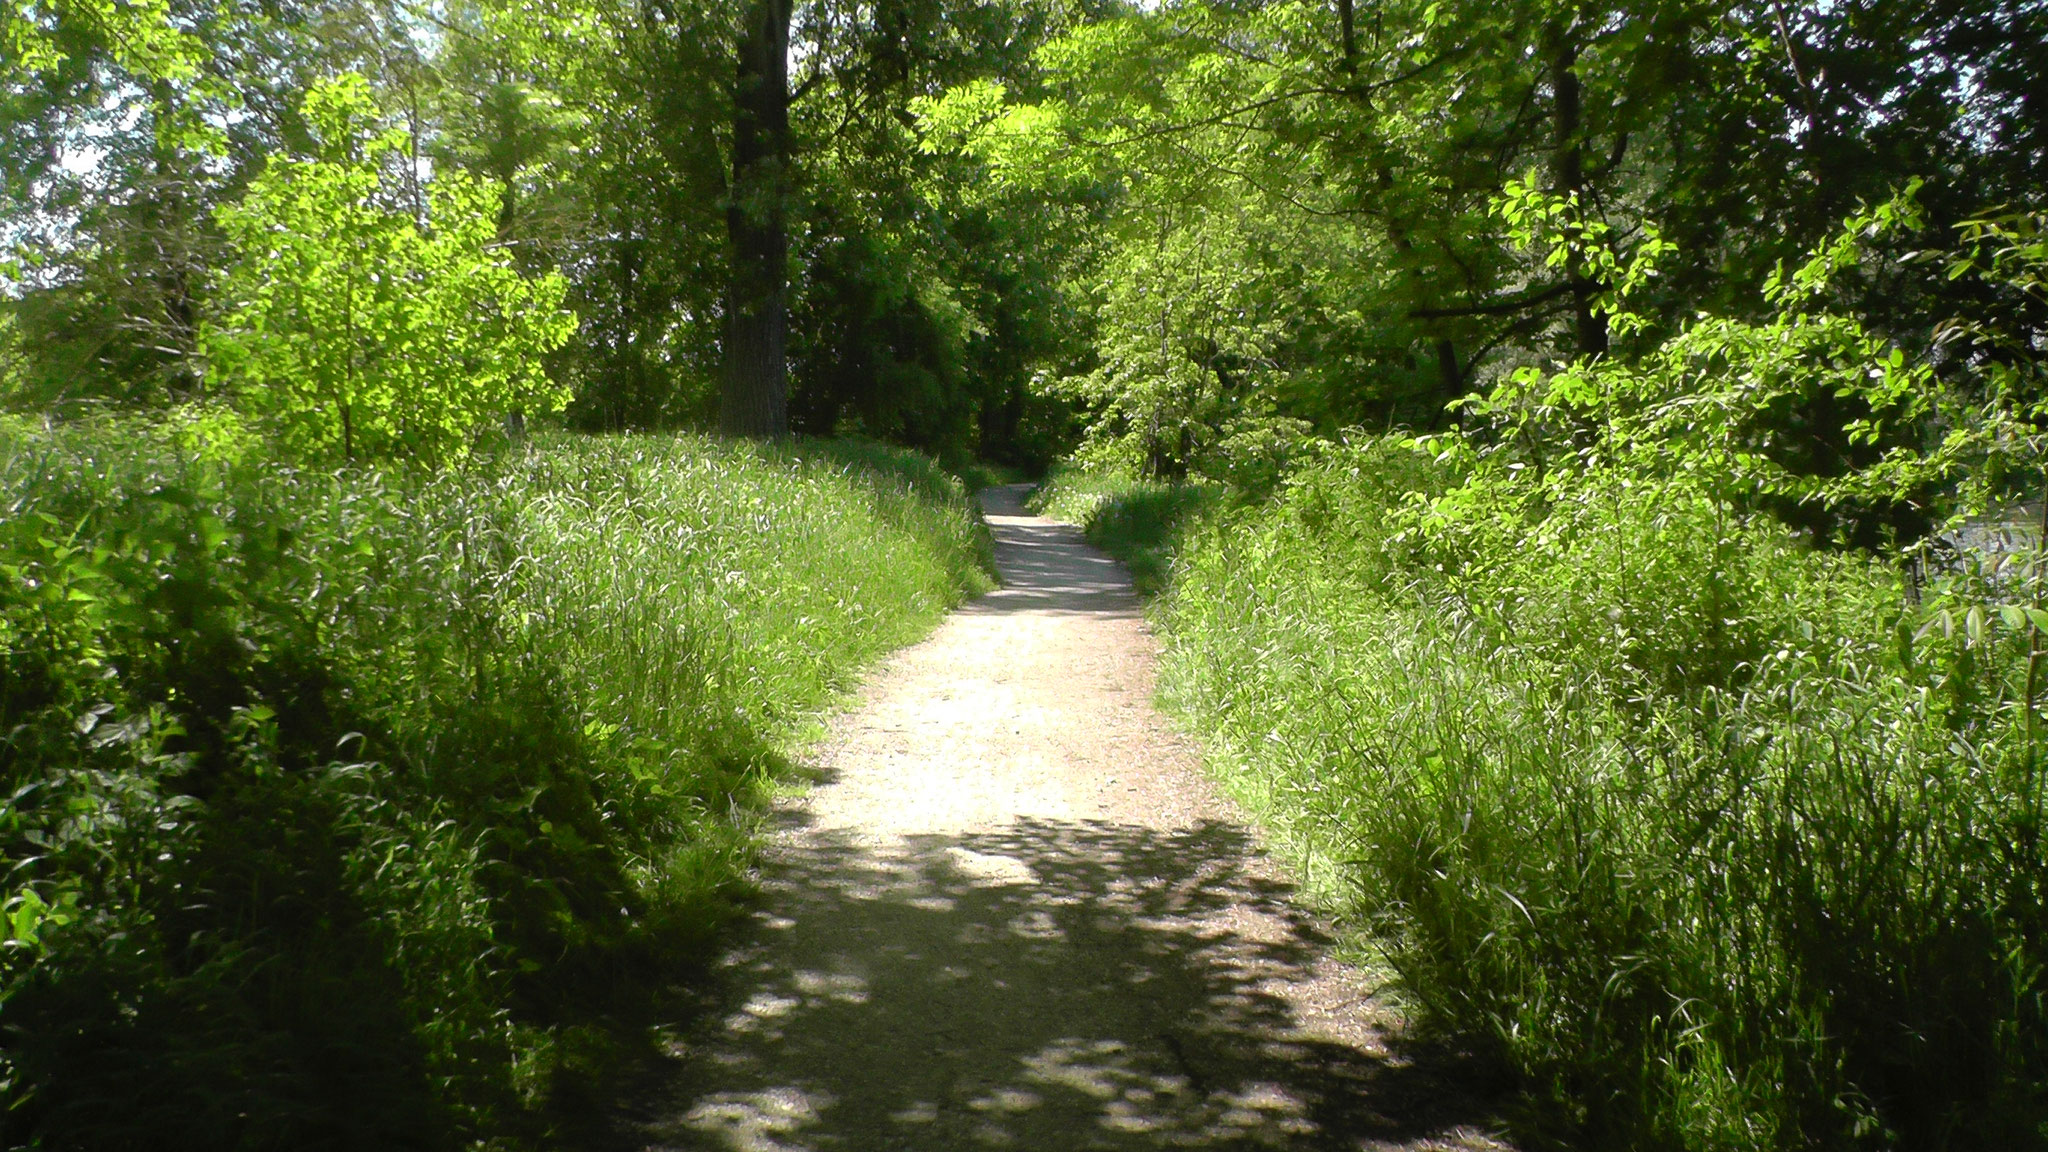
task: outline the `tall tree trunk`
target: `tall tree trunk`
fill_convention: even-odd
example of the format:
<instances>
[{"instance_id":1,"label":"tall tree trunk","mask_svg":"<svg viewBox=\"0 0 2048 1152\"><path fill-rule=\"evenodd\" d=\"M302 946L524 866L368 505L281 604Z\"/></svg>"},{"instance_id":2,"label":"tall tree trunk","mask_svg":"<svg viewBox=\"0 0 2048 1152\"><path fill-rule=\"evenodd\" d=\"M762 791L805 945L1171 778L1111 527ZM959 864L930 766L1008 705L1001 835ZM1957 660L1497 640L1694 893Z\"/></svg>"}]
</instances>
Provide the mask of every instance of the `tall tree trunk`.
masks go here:
<instances>
[{"instance_id":1,"label":"tall tree trunk","mask_svg":"<svg viewBox=\"0 0 2048 1152\"><path fill-rule=\"evenodd\" d=\"M737 54L732 180L727 211L731 272L727 297L720 427L728 435L779 438L788 433L785 293L787 272L786 204L788 195L790 147L787 54L791 9L789 0L750 0Z\"/></svg>"},{"instance_id":2,"label":"tall tree trunk","mask_svg":"<svg viewBox=\"0 0 2048 1152\"><path fill-rule=\"evenodd\" d=\"M1436 411L1432 417L1432 428L1441 416L1450 412L1452 404L1463 396L1465 391L1465 374L1453 342L1447 338L1440 338L1435 341L1435 347L1439 379L1439 396Z\"/></svg>"},{"instance_id":3,"label":"tall tree trunk","mask_svg":"<svg viewBox=\"0 0 2048 1152\"><path fill-rule=\"evenodd\" d=\"M1581 86L1576 71L1578 49L1572 30L1552 28L1547 37L1553 99L1553 192L1574 199L1581 214L1590 211L1586 196L1582 140ZM1574 304L1575 344L1578 354L1590 357L1606 353L1609 345L1606 317L1594 308L1601 286L1586 273L1580 245L1576 240L1569 249L1566 271Z\"/></svg>"},{"instance_id":4,"label":"tall tree trunk","mask_svg":"<svg viewBox=\"0 0 2048 1152\"><path fill-rule=\"evenodd\" d=\"M1340 63L1346 75L1347 82L1355 83L1357 68L1357 51L1354 6L1353 0L1336 0L1340 27Z\"/></svg>"}]
</instances>

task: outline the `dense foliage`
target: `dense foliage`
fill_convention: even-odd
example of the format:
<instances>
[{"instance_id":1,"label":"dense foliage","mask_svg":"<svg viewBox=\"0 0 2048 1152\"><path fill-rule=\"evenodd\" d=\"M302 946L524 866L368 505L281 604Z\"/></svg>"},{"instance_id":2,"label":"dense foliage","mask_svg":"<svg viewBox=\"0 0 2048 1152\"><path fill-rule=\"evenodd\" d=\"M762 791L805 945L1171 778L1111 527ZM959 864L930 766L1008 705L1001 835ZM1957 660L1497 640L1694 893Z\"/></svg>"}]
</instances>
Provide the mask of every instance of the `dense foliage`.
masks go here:
<instances>
[{"instance_id":1,"label":"dense foliage","mask_svg":"<svg viewBox=\"0 0 2048 1152\"><path fill-rule=\"evenodd\" d=\"M270 426L276 440L301 459L379 457L402 453L431 461L462 453L478 426L514 414L558 412L571 398L567 389L546 378L540 359L570 338L576 319L560 307L567 285L559 273L529 280L495 247L502 192L458 171L433 181L426 229L404 208L381 167L406 142L402 130L364 137L377 113L364 80L351 76L314 88L301 112L321 140L322 159L276 159L254 180L243 199L216 211L231 256L219 279L220 317L202 324L200 339L211 375L242 408Z\"/></svg>"},{"instance_id":2,"label":"dense foliage","mask_svg":"<svg viewBox=\"0 0 2048 1152\"><path fill-rule=\"evenodd\" d=\"M1109 195L1100 238L1070 282L1093 309L1091 355L1047 370L1049 386L1087 412L1090 459L1158 477L1221 472L1251 444L1305 423L1327 437L1348 426L1439 427L1458 416L1457 400L1520 368L1597 355L1633 359L1701 311L1747 322L1769 310L1759 291L1772 270L1822 240L1861 203L1879 203L1921 176L1926 223L1946 246L1963 220L2006 203L2033 203L2048 153L2039 134L2044 14L2033 4L1696 4L1414 3L1361 7L1337 3L1169 4L1109 15L1068 31L1036 53L1037 74L958 86L918 108L935 145L963 149L1005 194L1069 198L1093 188ZM1947 278L1939 265L1892 261L1832 286L1837 308L1888 339L1925 344L1930 319L1994 302L1981 285ZM1843 448L1842 422L1821 406L1777 412L1778 429L1817 459ZM1654 264L1632 307L1646 323L1618 330L1606 318L1614 272ZM2003 302L2035 334L2038 305ZM1549 207L1541 228L1528 218L1532 192Z\"/></svg>"},{"instance_id":3,"label":"dense foliage","mask_svg":"<svg viewBox=\"0 0 2048 1152\"><path fill-rule=\"evenodd\" d=\"M2042 1007L2044 859L2038 831L2044 786L2019 707L2027 666L2026 630L1985 623L1924 632L1887 565L1815 554L1693 492L1590 481L1544 523L1539 542L1515 555L1478 539L1416 551L1400 497L1410 484L1455 484L1398 444L1362 444L1298 475L1284 499L1201 541L1173 597L1170 690L1256 805L1303 843L1332 889L1384 936L1404 986L1437 1021L1517 1070L1529 1096L1528 1131L1567 1147L2037 1147L2048 1112ZM1972 580L1960 573L1941 593L1963 599Z\"/></svg>"},{"instance_id":4,"label":"dense foliage","mask_svg":"<svg viewBox=\"0 0 2048 1152\"><path fill-rule=\"evenodd\" d=\"M0 12L0 733L5 733L7 1133L88 1143L429 1143L515 1131L581 1049L577 1029L617 974L714 918L748 770L789 712L969 582L975 547L946 481L907 496L819 456L641 439L519 445L528 426L877 437L968 466L1068 464L1047 505L1090 520L1167 599L1178 697L1278 823L1295 829L1389 945L1427 1013L1521 1073L1533 1134L1607 1147L1944 1147L2043 1143L2040 698L2048 639L2039 539L1987 546L2048 492L2047 5L2038 0L1388 0L873 0L263 0L32 0ZM134 1083L180 1105L156 1114L102 1106Z\"/></svg>"},{"instance_id":5,"label":"dense foliage","mask_svg":"<svg viewBox=\"0 0 2048 1152\"><path fill-rule=\"evenodd\" d=\"M1468 436L1359 436L1306 448L1272 498L1207 499L1156 483L1057 480L1047 504L1088 516L1092 533L1125 554L1180 543L1162 615L1170 634L1165 690L1207 739L1216 766L1297 849L1318 887L1376 935L1425 1018L1513 1070L1523 1090L1522 1134L1563 1148L2036 1148L2048 1142L2048 848L2041 840L2048 754L2039 714L2047 580L2039 538L2019 525L1970 520L1916 548L1838 551L1787 525L1786 507L1839 509L1935 484L1979 513L2015 472L2040 483L2039 409L2011 410L2014 396L2039 397L2032 358L2003 361L1992 390L1946 394L1925 368L1816 302L1897 209L1869 213L1772 288L1777 315L1750 324L1704 318L1634 364L1594 361L1505 381L1484 399ZM1821 479L1779 457L1770 413L1816 392L1864 414L1851 440L1870 451ZM2008 221L1979 229L1992 242L1951 266L2020 292L2039 291L2038 230ZM1949 429L1939 440L1897 439L1884 426L1920 405L1941 409Z\"/></svg>"},{"instance_id":6,"label":"dense foliage","mask_svg":"<svg viewBox=\"0 0 2048 1152\"><path fill-rule=\"evenodd\" d=\"M467 2L431 12L382 0L324 0L278 5L175 0L156 5L32 4L0 12L9 59L0 72L0 182L0 402L11 408L159 407L235 390L330 409L356 359L427 376L448 365L479 379L446 421L540 415L568 400L568 419L587 429L702 427L713 418L729 309L730 221L764 211L733 170L736 42L748 17L743 5ZM906 101L960 79L1016 68L1064 16L1020 3L956 12L935 2L853 12L804 7L795 16L805 66L792 81L793 169L775 178L790 265L788 363L795 369L794 430L814 434L862 433L920 445L962 464L975 454L1012 462L1043 461L1064 446L1070 417L1028 385L1047 352L1073 346L1074 320L1053 281L1069 236L1062 218L963 202L958 164L922 150ZM307 101L350 75L383 112L347 158ZM558 296L577 317L577 338L546 357L546 381L533 379L532 355L561 346L549 315ZM381 324L351 335L344 314L359 296ZM417 338L437 331L457 337L448 348Z\"/></svg>"},{"instance_id":7,"label":"dense foliage","mask_svg":"<svg viewBox=\"0 0 2048 1152\"><path fill-rule=\"evenodd\" d=\"M696 957L739 884L749 815L772 776L780 743L862 660L910 637L983 580L983 544L956 483L907 454L841 448L769 452L668 438L552 442L437 476L402 470L309 471L280 464L208 426L91 425L48 432L12 422L0 430L0 849L8 859L0 969L0 1137L10 1148L541 1147L613 1045L601 1023Z\"/></svg>"},{"instance_id":8,"label":"dense foliage","mask_svg":"<svg viewBox=\"0 0 2048 1152\"><path fill-rule=\"evenodd\" d=\"M1159 475L1220 474L1279 440L1355 426L1439 427L1460 417L1455 402L1519 368L1584 355L1640 356L1697 313L1756 319L1764 280L1864 203L1879 203L1918 178L1926 223L1945 246L1963 221L2036 202L2044 175L2048 15L2032 0L1709 5L1686 0L1471 3L1266 0L1251 4L892 0L877 4L468 0L430 13L396 0L308 0L283 6L170 0L158 5L35 4L6 10L2 236L14 253L0 315L0 387L11 406L159 405L228 387L249 365L202 333L243 327L259 279L297 275L252 256L247 230L333 158L305 98L354 73L386 114L381 206L407 213L433 248L445 203L492 218L485 249L538 287L560 275L578 336L546 357L544 404L493 383L477 405L536 415L567 393L570 420L594 428L704 426L716 415L743 281L779 298L771 373L788 375L787 419L799 433L855 432L918 445L958 463L972 455L1036 466L1084 442L1094 458ZM1924 340L1928 317L1995 305L2037 329L2040 312L1924 264L1897 262L1834 288L1839 309L1887 340ZM1659 268L1633 307L1648 323L1616 331L1604 316L1609 254L1627 263L1648 252ZM1519 188L1570 206L1552 251L1530 248L1511 206ZM1812 407L1777 416L1817 464L1845 447L1838 420ZM763 28L791 45L774 100L742 60ZM432 286L426 252L388 282ZM1933 369L1954 382L1972 369L1937 357Z\"/></svg>"}]
</instances>

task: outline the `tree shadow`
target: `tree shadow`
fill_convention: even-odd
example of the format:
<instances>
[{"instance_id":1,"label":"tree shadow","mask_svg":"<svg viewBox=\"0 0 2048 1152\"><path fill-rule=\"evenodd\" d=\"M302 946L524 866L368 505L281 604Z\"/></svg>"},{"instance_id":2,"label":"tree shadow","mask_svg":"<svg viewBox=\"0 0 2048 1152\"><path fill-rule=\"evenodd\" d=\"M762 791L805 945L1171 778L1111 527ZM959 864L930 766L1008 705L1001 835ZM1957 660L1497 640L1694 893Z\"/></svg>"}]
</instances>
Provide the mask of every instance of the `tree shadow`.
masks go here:
<instances>
[{"instance_id":1,"label":"tree shadow","mask_svg":"<svg viewBox=\"0 0 2048 1152\"><path fill-rule=\"evenodd\" d=\"M1242 829L1214 821L1176 832L1100 822L1025 820L999 832L865 844L828 830L798 829L807 818L797 813L763 879L765 903L697 1002L696 1021L676 1035L667 1086L633 1109L634 1141L644 1147L755 1152L840 1149L1046 1149L1487 1147L1491 1117L1435 1057L1394 1048L1375 1052L1305 1035L1275 983L1304 978L1330 943L1289 900L1290 888L1248 868L1252 849Z\"/></svg>"},{"instance_id":2,"label":"tree shadow","mask_svg":"<svg viewBox=\"0 0 2048 1152\"><path fill-rule=\"evenodd\" d=\"M1004 585L961 609L970 614L1031 612L1059 614L1140 615L1142 603L1122 565L1086 544L1077 528L1032 517L1022 506L1027 484L985 489L981 494L982 506L994 536L997 565Z\"/></svg>"}]
</instances>

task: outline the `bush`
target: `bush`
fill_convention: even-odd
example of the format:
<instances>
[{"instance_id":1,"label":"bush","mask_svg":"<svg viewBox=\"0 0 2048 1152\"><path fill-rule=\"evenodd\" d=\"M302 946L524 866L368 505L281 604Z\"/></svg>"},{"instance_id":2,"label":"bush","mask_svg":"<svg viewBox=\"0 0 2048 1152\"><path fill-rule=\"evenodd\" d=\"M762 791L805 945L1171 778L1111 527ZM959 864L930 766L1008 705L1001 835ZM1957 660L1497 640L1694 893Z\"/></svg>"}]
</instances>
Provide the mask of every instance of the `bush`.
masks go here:
<instances>
[{"instance_id":1,"label":"bush","mask_svg":"<svg viewBox=\"0 0 2048 1152\"><path fill-rule=\"evenodd\" d=\"M498 238L501 191L459 170L442 171L430 184L428 223L413 218L389 169L406 147L403 131L375 131L379 117L366 79L351 74L316 85L304 100L303 117L321 136L321 157L271 159L241 199L214 214L236 255L220 276L218 313L201 330L214 381L300 460L351 460L402 455L434 461L463 456L479 428L517 413L559 412L570 400L569 390L548 378L541 361L575 333L575 316L562 307L568 282L560 273L524 276Z\"/></svg>"},{"instance_id":2,"label":"bush","mask_svg":"<svg viewBox=\"0 0 2048 1152\"><path fill-rule=\"evenodd\" d=\"M1963 570L1945 576L1914 606L1892 567L1866 556L1822 553L1679 483L1647 485L1594 470L1532 502L1451 474L1401 440L1334 449L1292 476L1278 499L1190 537L1163 608L1170 639L1163 689L1205 736L1221 772L1302 854L1311 882L1379 935L1424 1016L1519 1072L1528 1094L1523 1129L1536 1144L1601 1148L2036 1147L2048 1142L2048 1019L2041 994L2048 957L2048 861L2039 839L2044 784L2020 700L2028 654L2025 629L2003 624L1990 583Z\"/></svg>"},{"instance_id":3,"label":"bush","mask_svg":"<svg viewBox=\"0 0 2048 1152\"><path fill-rule=\"evenodd\" d=\"M530 452L436 477L396 470L298 471L244 449L196 456L169 433L128 424L45 432L16 422L0 444L0 841L7 855L1 1125L7 1146L139 1148L541 1146L557 1105L607 1048L595 1023L701 950L738 888L752 812L782 739L861 662L913 636L966 592L983 586L974 523L959 493L799 450L774 452L686 439L550 440Z\"/></svg>"}]
</instances>

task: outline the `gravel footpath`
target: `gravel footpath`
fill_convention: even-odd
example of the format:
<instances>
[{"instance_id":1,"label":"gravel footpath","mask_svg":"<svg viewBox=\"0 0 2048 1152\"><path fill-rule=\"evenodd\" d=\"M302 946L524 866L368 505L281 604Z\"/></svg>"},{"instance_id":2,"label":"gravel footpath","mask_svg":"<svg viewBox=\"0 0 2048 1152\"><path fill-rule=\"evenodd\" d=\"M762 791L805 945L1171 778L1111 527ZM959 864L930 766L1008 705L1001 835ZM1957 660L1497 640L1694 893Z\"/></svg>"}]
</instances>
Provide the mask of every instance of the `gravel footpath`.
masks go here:
<instances>
[{"instance_id":1,"label":"gravel footpath","mask_svg":"<svg viewBox=\"0 0 2048 1152\"><path fill-rule=\"evenodd\" d=\"M819 785L784 811L764 868L762 909L722 962L700 1020L675 1041L673 1079L637 1112L643 1148L763 1151L1240 1148L1373 1149L1494 1148L1483 1108L1431 1065L1400 1050L1394 1017L1369 976L1331 959L1327 935L1199 768L1196 752L1151 706L1156 648L1124 571L1066 526L1023 513L1021 487L983 493L1005 587L972 603L879 670L818 752Z\"/></svg>"}]
</instances>

